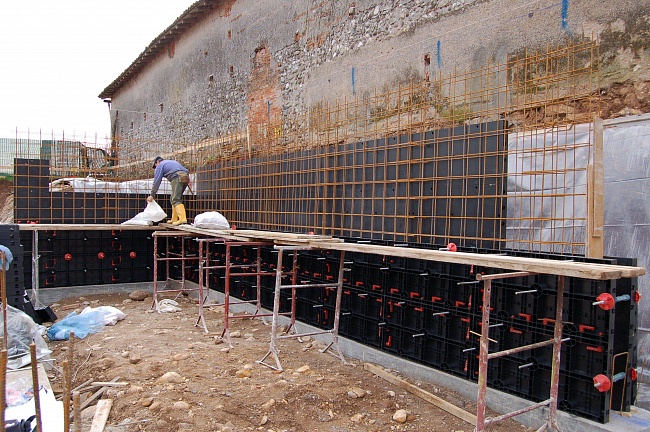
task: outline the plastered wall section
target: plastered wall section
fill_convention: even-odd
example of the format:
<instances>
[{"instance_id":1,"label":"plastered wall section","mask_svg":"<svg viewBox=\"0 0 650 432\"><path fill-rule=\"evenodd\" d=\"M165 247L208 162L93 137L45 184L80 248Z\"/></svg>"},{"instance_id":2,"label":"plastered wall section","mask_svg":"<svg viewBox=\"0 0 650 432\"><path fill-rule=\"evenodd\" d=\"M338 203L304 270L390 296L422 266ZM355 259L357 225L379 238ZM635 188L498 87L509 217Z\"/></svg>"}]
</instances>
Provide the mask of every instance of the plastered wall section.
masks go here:
<instances>
[{"instance_id":1,"label":"plastered wall section","mask_svg":"<svg viewBox=\"0 0 650 432\"><path fill-rule=\"evenodd\" d=\"M116 135L129 144L122 146L122 155L130 159L149 158L155 154L237 131L248 130L252 137L267 136L291 125L317 103L369 97L376 89L423 78L482 68L489 63L504 62L508 57L563 44L570 40L599 39L601 43L601 82L650 79L648 50L650 27L650 0L618 0L607 2L592 0L560 0L366 1L344 2L265 0L223 1L202 20L172 43L151 63L113 96L111 122Z\"/></svg>"}]
</instances>

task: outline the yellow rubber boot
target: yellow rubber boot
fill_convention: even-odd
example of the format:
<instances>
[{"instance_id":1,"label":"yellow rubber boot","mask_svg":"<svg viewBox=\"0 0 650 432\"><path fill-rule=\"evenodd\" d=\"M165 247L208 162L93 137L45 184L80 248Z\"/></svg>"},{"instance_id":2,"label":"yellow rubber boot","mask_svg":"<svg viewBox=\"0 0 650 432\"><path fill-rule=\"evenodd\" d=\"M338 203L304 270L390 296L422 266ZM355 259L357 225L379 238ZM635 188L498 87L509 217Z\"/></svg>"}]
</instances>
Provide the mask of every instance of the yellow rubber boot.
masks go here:
<instances>
[{"instance_id":1,"label":"yellow rubber boot","mask_svg":"<svg viewBox=\"0 0 650 432\"><path fill-rule=\"evenodd\" d=\"M186 215L185 208L183 204L179 204L174 207L178 217L178 221L172 222L172 225L176 225L187 224L187 220Z\"/></svg>"},{"instance_id":2,"label":"yellow rubber boot","mask_svg":"<svg viewBox=\"0 0 650 432\"><path fill-rule=\"evenodd\" d=\"M175 206L172 206L172 217L170 222L173 224L174 222L178 221L179 217Z\"/></svg>"}]
</instances>

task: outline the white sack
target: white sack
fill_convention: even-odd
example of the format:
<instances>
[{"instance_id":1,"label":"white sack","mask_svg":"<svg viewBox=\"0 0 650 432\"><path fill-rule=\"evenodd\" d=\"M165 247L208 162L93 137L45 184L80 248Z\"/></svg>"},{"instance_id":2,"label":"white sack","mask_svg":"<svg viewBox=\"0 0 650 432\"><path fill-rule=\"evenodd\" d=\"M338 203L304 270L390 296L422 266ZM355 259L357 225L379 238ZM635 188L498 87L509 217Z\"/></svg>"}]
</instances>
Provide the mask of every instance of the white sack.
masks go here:
<instances>
[{"instance_id":1,"label":"white sack","mask_svg":"<svg viewBox=\"0 0 650 432\"><path fill-rule=\"evenodd\" d=\"M155 222L161 221L167 217L166 212L159 206L155 200L146 203L147 205L143 212L138 213L136 216L129 220L122 223L122 225L151 225Z\"/></svg>"},{"instance_id":2,"label":"white sack","mask_svg":"<svg viewBox=\"0 0 650 432\"><path fill-rule=\"evenodd\" d=\"M100 312L104 320L104 325L115 325L117 322L126 318L126 314L120 310L112 306L101 306L93 309L88 305L80 314L88 313L94 311Z\"/></svg>"},{"instance_id":3,"label":"white sack","mask_svg":"<svg viewBox=\"0 0 650 432\"><path fill-rule=\"evenodd\" d=\"M212 212L207 212L199 214L194 219L193 225L199 228L210 229L214 229L221 230L230 229L230 225L226 218L218 212L214 211Z\"/></svg>"}]
</instances>

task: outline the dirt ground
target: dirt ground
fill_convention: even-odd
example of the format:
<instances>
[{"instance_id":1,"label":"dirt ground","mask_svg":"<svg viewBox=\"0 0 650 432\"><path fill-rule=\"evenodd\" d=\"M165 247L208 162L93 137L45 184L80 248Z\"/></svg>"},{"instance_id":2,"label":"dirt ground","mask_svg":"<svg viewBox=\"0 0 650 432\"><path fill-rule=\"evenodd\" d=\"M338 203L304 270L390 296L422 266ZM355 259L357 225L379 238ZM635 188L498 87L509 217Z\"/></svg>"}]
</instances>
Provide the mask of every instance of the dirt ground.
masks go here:
<instances>
[{"instance_id":1,"label":"dirt ground","mask_svg":"<svg viewBox=\"0 0 650 432\"><path fill-rule=\"evenodd\" d=\"M212 307L205 312L209 335L196 326L197 307L189 297L177 298L181 311L170 313L150 312L151 296L143 301L132 301L127 294L108 294L65 299L51 306L60 319L74 310L80 311L86 306L115 306L127 315L125 319L81 340L48 342L57 366L70 357L69 349L72 344L72 389L89 380L103 382L117 379L127 385L107 388L102 398L112 398L113 404L105 431L250 431L281 432L323 431L334 432L359 431L472 431L473 426L365 370L361 361L348 357L346 365L336 356L317 351L325 345L309 337L279 341L280 358L284 371L278 372L257 363L268 352L271 327L260 319L231 319L232 349L218 337L223 329L223 307ZM450 390L422 382L411 383L475 415L475 403ZM489 427L494 432L527 431L531 430L512 420ZM55 393L62 393L62 375L53 370L49 375ZM92 405L83 411L83 430L87 431L96 408ZM408 411L408 419L403 424L393 420L393 415L400 409ZM87 396L98 390L87 386L78 389Z\"/></svg>"}]
</instances>

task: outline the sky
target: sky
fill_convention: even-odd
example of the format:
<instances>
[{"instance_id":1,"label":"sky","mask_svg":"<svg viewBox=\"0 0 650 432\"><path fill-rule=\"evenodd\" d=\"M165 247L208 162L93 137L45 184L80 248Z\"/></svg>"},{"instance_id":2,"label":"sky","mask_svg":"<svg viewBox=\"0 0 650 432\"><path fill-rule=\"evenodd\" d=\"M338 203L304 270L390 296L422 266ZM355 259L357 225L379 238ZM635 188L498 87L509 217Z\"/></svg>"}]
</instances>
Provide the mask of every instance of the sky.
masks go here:
<instances>
[{"instance_id":1,"label":"sky","mask_svg":"<svg viewBox=\"0 0 650 432\"><path fill-rule=\"evenodd\" d=\"M26 138L28 130L31 137L38 138L39 131L48 139L51 135L82 138L110 138L110 121L108 105L98 98L99 94L123 72L155 38L178 18L196 0L2 0L0 4L0 103L0 138L15 138Z\"/></svg>"}]
</instances>

